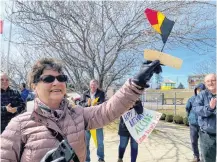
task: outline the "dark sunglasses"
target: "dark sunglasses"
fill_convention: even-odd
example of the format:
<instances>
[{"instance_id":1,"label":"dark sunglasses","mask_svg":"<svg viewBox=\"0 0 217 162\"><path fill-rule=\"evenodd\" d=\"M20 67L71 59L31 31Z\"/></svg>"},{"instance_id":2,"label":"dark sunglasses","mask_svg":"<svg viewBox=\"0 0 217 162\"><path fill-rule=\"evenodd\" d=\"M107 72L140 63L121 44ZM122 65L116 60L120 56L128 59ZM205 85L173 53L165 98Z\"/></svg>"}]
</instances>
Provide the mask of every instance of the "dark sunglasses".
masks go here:
<instances>
[{"instance_id":1,"label":"dark sunglasses","mask_svg":"<svg viewBox=\"0 0 217 162\"><path fill-rule=\"evenodd\" d=\"M41 76L39 79L39 81L43 81L45 83L51 83L55 81L55 77L59 82L66 82L68 79L66 75L60 75L56 76L48 75L43 75L45 76Z\"/></svg>"}]
</instances>

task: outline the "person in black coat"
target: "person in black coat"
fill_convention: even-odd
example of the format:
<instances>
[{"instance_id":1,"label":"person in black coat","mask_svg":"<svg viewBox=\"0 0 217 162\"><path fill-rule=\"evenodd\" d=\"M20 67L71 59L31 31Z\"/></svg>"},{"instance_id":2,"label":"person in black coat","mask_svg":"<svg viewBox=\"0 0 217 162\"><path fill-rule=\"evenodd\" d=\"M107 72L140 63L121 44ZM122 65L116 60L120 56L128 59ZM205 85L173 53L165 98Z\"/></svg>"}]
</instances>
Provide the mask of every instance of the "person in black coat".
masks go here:
<instances>
[{"instance_id":1,"label":"person in black coat","mask_svg":"<svg viewBox=\"0 0 217 162\"><path fill-rule=\"evenodd\" d=\"M122 117L121 116L120 120L118 133L120 137L119 150L118 159L119 157L118 162L123 162L123 160L122 160L127 146L130 138L131 150L131 162L136 162L138 151L138 144L133 138L130 134L124 122ZM143 108L142 104L140 100L139 99L131 109L133 109L134 108L137 114L142 114L143 112Z\"/></svg>"},{"instance_id":2,"label":"person in black coat","mask_svg":"<svg viewBox=\"0 0 217 162\"><path fill-rule=\"evenodd\" d=\"M19 114L24 112L26 107L26 105L22 98L20 94L17 90L11 89L9 86L9 79L6 73L2 73L0 74L1 78L1 99L1 133L3 132L8 124L12 118Z\"/></svg>"}]
</instances>

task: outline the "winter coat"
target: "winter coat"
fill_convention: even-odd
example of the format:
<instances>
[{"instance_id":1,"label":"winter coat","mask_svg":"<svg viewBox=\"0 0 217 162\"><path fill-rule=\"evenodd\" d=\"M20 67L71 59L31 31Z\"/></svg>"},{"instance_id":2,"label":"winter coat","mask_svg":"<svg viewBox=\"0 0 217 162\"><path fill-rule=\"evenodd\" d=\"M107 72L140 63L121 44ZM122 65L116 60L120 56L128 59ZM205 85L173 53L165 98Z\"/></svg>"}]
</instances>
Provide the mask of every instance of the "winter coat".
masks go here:
<instances>
[{"instance_id":1,"label":"winter coat","mask_svg":"<svg viewBox=\"0 0 217 162\"><path fill-rule=\"evenodd\" d=\"M29 94L29 90L25 88L21 91L21 96L25 103L27 100L27 98Z\"/></svg>"},{"instance_id":2,"label":"winter coat","mask_svg":"<svg viewBox=\"0 0 217 162\"><path fill-rule=\"evenodd\" d=\"M88 107L88 103L87 102L90 97L90 90L87 90L87 92L86 90L82 96L80 103L80 105L84 107ZM105 93L102 91L98 89L97 88L95 95L94 96L95 98L99 98L98 101L99 104L103 103L105 100Z\"/></svg>"},{"instance_id":3,"label":"winter coat","mask_svg":"<svg viewBox=\"0 0 217 162\"><path fill-rule=\"evenodd\" d=\"M37 99L35 99L34 110L33 112L27 112L16 117L12 119L1 136L1 162L7 162L11 161L16 162L20 160L22 162L39 162L48 151L58 146L59 142L51 133L48 129L48 127L60 133L63 137L67 138L68 142L74 150L78 157L81 162L85 162L86 155L85 130L87 130L99 128L113 121L117 118L121 116L123 113L131 108L142 93L143 91L139 90L131 84L129 79L117 93L111 97L111 99L99 105L85 108L84 109L78 106L72 109L67 99L63 100L59 109L54 111L59 113L60 118L56 118L54 114L46 111L42 110L37 102L36 103ZM23 152L22 154L19 152Z\"/></svg>"},{"instance_id":4,"label":"winter coat","mask_svg":"<svg viewBox=\"0 0 217 162\"><path fill-rule=\"evenodd\" d=\"M130 136L130 134L124 122L122 117L120 118L119 127L118 134L121 136ZM130 109L135 109L136 113L138 114L142 114L144 109L140 100L138 101L137 101L133 107Z\"/></svg>"},{"instance_id":5,"label":"winter coat","mask_svg":"<svg viewBox=\"0 0 217 162\"><path fill-rule=\"evenodd\" d=\"M216 106L215 109L211 109L209 105L210 101L212 97L216 97L215 95L211 95L213 94L208 90L207 89L201 92L197 95L193 104L193 109L196 113L198 116L198 123L200 127L201 130L207 132L207 133L216 135Z\"/></svg>"},{"instance_id":6,"label":"winter coat","mask_svg":"<svg viewBox=\"0 0 217 162\"><path fill-rule=\"evenodd\" d=\"M12 118L21 113L25 111L26 104L25 103L22 99L20 93L16 90L14 90L9 87L5 90L1 89L1 132L3 132L5 128L8 124ZM17 112L15 113L11 113L7 111L6 107L10 102L12 107L17 107Z\"/></svg>"},{"instance_id":7,"label":"winter coat","mask_svg":"<svg viewBox=\"0 0 217 162\"><path fill-rule=\"evenodd\" d=\"M197 91L198 87L201 91L204 90L205 90L205 85L202 83L201 83L197 85L194 90L194 96L193 96L190 98L189 99L186 105L186 110L188 117L189 124L194 125L198 125L198 115L194 112L192 108L193 104L194 101L196 96L197 96Z\"/></svg>"}]
</instances>

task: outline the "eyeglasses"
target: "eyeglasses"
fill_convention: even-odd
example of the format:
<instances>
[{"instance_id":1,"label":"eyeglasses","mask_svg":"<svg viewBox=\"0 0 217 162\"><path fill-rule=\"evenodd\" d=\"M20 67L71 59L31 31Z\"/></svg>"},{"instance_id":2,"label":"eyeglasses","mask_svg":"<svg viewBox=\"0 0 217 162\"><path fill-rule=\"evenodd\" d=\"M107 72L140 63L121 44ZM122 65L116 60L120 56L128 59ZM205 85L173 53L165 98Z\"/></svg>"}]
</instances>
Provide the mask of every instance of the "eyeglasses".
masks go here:
<instances>
[{"instance_id":1,"label":"eyeglasses","mask_svg":"<svg viewBox=\"0 0 217 162\"><path fill-rule=\"evenodd\" d=\"M41 76L39 79L39 81L43 81L45 83L51 83L55 81L56 78L59 82L66 82L68 79L66 75L60 75L56 76L48 75L43 75L45 76Z\"/></svg>"},{"instance_id":2,"label":"eyeglasses","mask_svg":"<svg viewBox=\"0 0 217 162\"><path fill-rule=\"evenodd\" d=\"M216 80L208 80L206 81L205 82L205 83L216 82Z\"/></svg>"}]
</instances>

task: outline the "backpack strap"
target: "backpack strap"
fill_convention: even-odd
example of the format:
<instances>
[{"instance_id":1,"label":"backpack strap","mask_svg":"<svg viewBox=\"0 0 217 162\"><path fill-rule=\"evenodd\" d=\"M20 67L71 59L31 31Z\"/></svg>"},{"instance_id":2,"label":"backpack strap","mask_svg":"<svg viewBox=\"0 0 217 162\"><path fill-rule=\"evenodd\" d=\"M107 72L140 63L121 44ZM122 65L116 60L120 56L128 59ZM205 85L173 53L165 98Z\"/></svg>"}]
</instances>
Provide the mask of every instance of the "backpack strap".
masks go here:
<instances>
[{"instance_id":1,"label":"backpack strap","mask_svg":"<svg viewBox=\"0 0 217 162\"><path fill-rule=\"evenodd\" d=\"M55 138L60 142L62 142L64 139L60 133L59 132L47 127L48 129ZM75 162L80 162L77 155L76 156L75 152L72 147L70 148L73 150L74 154L72 156L72 160Z\"/></svg>"}]
</instances>

